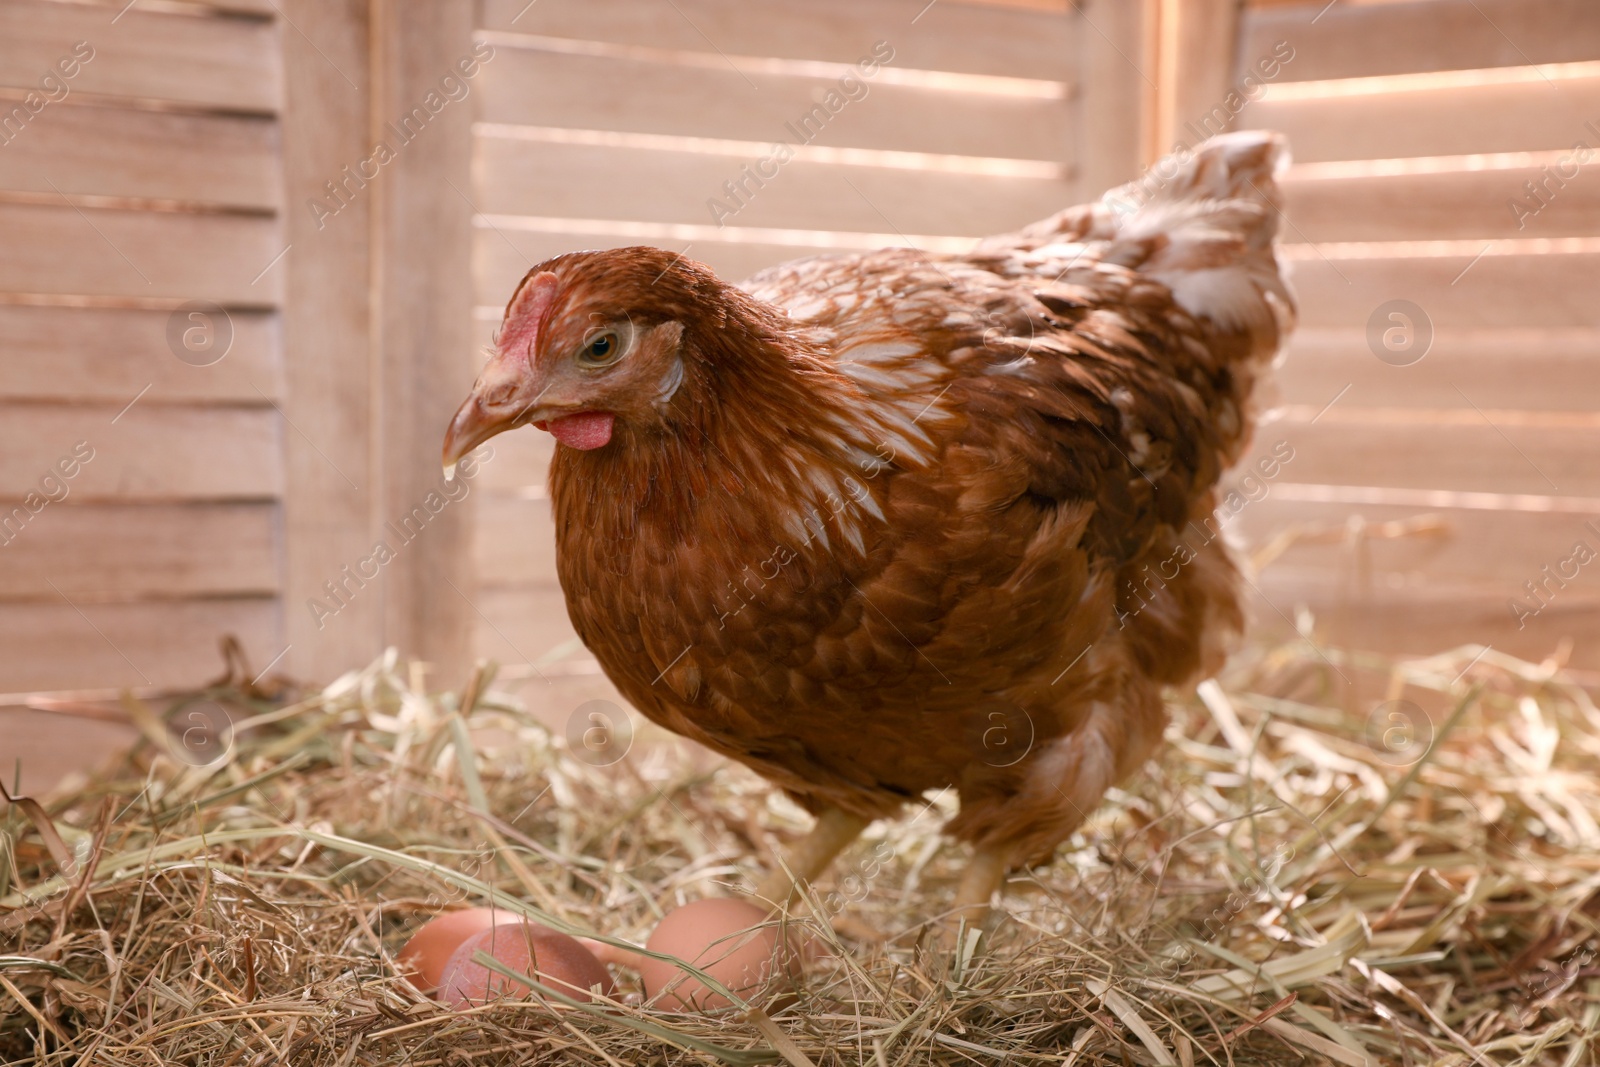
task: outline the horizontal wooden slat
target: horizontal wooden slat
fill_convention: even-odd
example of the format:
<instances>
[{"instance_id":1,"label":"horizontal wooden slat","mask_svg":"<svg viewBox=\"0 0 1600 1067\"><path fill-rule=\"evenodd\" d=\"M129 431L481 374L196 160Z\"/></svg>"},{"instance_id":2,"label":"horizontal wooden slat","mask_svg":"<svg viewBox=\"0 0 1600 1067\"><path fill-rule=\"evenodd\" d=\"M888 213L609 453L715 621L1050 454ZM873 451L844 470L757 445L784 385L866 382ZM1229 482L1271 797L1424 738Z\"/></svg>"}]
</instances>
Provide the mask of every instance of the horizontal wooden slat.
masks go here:
<instances>
[{"instance_id":1,"label":"horizontal wooden slat","mask_svg":"<svg viewBox=\"0 0 1600 1067\"><path fill-rule=\"evenodd\" d=\"M0 657L0 687L7 691L155 686L190 687L205 684L222 672L217 640L224 634L234 634L242 641L252 662L265 664L281 652L281 611L277 600L252 598L71 606L67 603L0 604L0 645L7 653Z\"/></svg>"},{"instance_id":2,"label":"horizontal wooden slat","mask_svg":"<svg viewBox=\"0 0 1600 1067\"><path fill-rule=\"evenodd\" d=\"M264 499L281 495L283 487L283 430L280 417L272 408L160 406L140 401L116 419L117 406L79 406L41 403L0 405L0 500L17 501L39 488L41 479L81 441L86 441L95 454L68 483L72 500L208 499ZM29 523L43 525L52 517L50 504Z\"/></svg>"},{"instance_id":3,"label":"horizontal wooden slat","mask_svg":"<svg viewBox=\"0 0 1600 1067\"><path fill-rule=\"evenodd\" d=\"M244 216L85 209L69 207L0 204L0 231L7 234L8 254L0 258L0 291L207 300L260 306L278 302L284 273L282 262L268 272L267 267L284 250L276 219Z\"/></svg>"},{"instance_id":4,"label":"horizontal wooden slat","mask_svg":"<svg viewBox=\"0 0 1600 1067\"><path fill-rule=\"evenodd\" d=\"M642 245L663 247L675 254L687 250L686 257L709 266L725 279L736 282L766 267L792 259L835 251L824 247L797 246L744 243L683 243L672 247L659 240L588 234L544 233L503 228L496 230L479 228L473 236L478 305L503 308L515 286L532 265L563 252Z\"/></svg>"},{"instance_id":5,"label":"horizontal wooden slat","mask_svg":"<svg viewBox=\"0 0 1600 1067\"><path fill-rule=\"evenodd\" d=\"M1533 329L1438 333L1427 356L1410 366L1393 366L1378 359L1369 347L1364 331L1307 329L1295 334L1274 376L1282 402L1319 408L1338 396L1339 407L1466 408L1463 394L1481 405L1522 410L1569 410L1600 405L1600 331L1576 330L1557 331Z\"/></svg>"},{"instance_id":6,"label":"horizontal wooden slat","mask_svg":"<svg viewBox=\"0 0 1600 1067\"><path fill-rule=\"evenodd\" d=\"M210 314L214 328L188 315L210 313L108 308L76 308L0 305L0 400L91 400L126 404L148 386L147 400L227 400L261 402L263 397L277 399L283 395L283 370L279 324L274 313L230 312L225 320ZM192 330L216 329L209 339L194 333L193 339L214 344L231 323L232 342L223 358L204 367L179 360L170 346L169 329L178 335L177 348L184 351L184 334ZM196 362L211 358L204 352L190 355Z\"/></svg>"},{"instance_id":7,"label":"horizontal wooden slat","mask_svg":"<svg viewBox=\"0 0 1600 1067\"><path fill-rule=\"evenodd\" d=\"M1492 247L1474 264L1475 252L1435 257L1344 258L1339 250L1294 249L1291 279L1299 297L1302 326L1365 330L1369 319L1380 306L1394 299L1409 299L1424 309L1436 330L1536 326L1549 329L1595 327L1596 317L1592 294L1576 280L1595 277L1600 267L1600 253L1499 255ZM1321 258L1322 253L1340 257L1329 260Z\"/></svg>"},{"instance_id":8,"label":"horizontal wooden slat","mask_svg":"<svg viewBox=\"0 0 1600 1067\"><path fill-rule=\"evenodd\" d=\"M1357 505L1285 500L1271 495L1242 508L1229 526L1255 551L1281 534L1298 528L1302 538L1266 565L1265 570L1313 571L1355 579L1356 551L1374 589L1449 591L1465 596L1469 593L1497 602L1524 594L1523 582L1541 580L1541 568L1568 558L1579 538L1600 554L1600 536L1585 528L1585 517L1568 513L1421 508L1367 504ZM1440 530L1392 537L1372 536L1372 529L1383 523L1425 522L1438 522ZM1349 538L1348 523L1358 516L1370 529L1357 548ZM1600 569L1591 575L1583 568L1574 589L1594 579L1592 593L1600 597Z\"/></svg>"},{"instance_id":9,"label":"horizontal wooden slat","mask_svg":"<svg viewBox=\"0 0 1600 1067\"><path fill-rule=\"evenodd\" d=\"M0 506L0 600L55 599L58 590L80 603L136 597L171 598L225 594L274 594L280 587L277 506L270 504L118 505L77 505L70 496L63 503L49 505L13 534L11 507Z\"/></svg>"},{"instance_id":10,"label":"horizontal wooden slat","mask_svg":"<svg viewBox=\"0 0 1600 1067\"><path fill-rule=\"evenodd\" d=\"M1375 651L1388 659L1404 655L1430 655L1468 644L1493 646L1496 650L1537 662L1554 653L1564 641L1571 641L1569 665L1583 669L1600 668L1600 597L1579 596L1557 601L1520 629L1506 601L1447 594L1431 597L1411 590L1385 591L1357 598L1330 586L1324 574L1286 571L1263 573L1255 591L1247 597L1252 633L1262 639L1289 637L1296 608L1304 604L1315 616L1319 643L1328 647L1344 646Z\"/></svg>"},{"instance_id":11,"label":"horizontal wooden slat","mask_svg":"<svg viewBox=\"0 0 1600 1067\"><path fill-rule=\"evenodd\" d=\"M20 708L0 710L0 762L19 770L17 792L37 797L49 794L69 773L87 774L134 743L140 734L132 725Z\"/></svg>"},{"instance_id":12,"label":"horizontal wooden slat","mask_svg":"<svg viewBox=\"0 0 1600 1067\"><path fill-rule=\"evenodd\" d=\"M728 138L767 143L802 140L801 119L817 108L811 144L1057 161L1071 158L1071 103L1067 100L969 93L890 84L881 79L867 82L867 94L830 116L816 98L836 85L836 79L682 66L617 57L595 57L502 47L480 73L480 120L500 123Z\"/></svg>"},{"instance_id":13,"label":"horizontal wooden slat","mask_svg":"<svg viewBox=\"0 0 1600 1067\"><path fill-rule=\"evenodd\" d=\"M1532 425L1490 425L1468 408L1443 422L1430 422L1399 411L1392 422L1370 419L1367 412L1335 406L1315 423L1272 421L1257 429L1255 449L1263 457L1280 440L1294 448L1293 460L1285 464L1279 478L1296 482L1498 493L1600 497L1600 467L1593 459L1600 447L1600 430Z\"/></svg>"},{"instance_id":14,"label":"horizontal wooden slat","mask_svg":"<svg viewBox=\"0 0 1600 1067\"><path fill-rule=\"evenodd\" d=\"M909 68L1060 80L1072 77L1079 30L1075 19L1063 13L1033 12L947 3L930 8L924 0L817 0L804 4L734 0L682 0L674 5L639 4L634 0L547 0L529 7L525 0L487 0L480 25L486 29L700 52L716 49L731 54L853 63L870 54L875 41L886 40L895 48L894 65Z\"/></svg>"},{"instance_id":15,"label":"horizontal wooden slat","mask_svg":"<svg viewBox=\"0 0 1600 1067\"><path fill-rule=\"evenodd\" d=\"M1285 241L1370 241L1583 236L1600 234L1600 182L1587 181L1574 163L1556 155L1548 165L1561 165L1571 180L1547 177L1540 167L1303 180L1291 173L1284 184L1286 211L1293 225L1285 228ZM1524 189L1530 181L1540 186L1543 203ZM1523 206L1513 211L1513 201Z\"/></svg>"},{"instance_id":16,"label":"horizontal wooden slat","mask_svg":"<svg viewBox=\"0 0 1600 1067\"><path fill-rule=\"evenodd\" d=\"M480 496L476 518L474 557L481 585L485 588L555 582L555 530L549 500L530 500L502 495L485 494Z\"/></svg>"},{"instance_id":17,"label":"horizontal wooden slat","mask_svg":"<svg viewBox=\"0 0 1600 1067\"><path fill-rule=\"evenodd\" d=\"M791 159L759 186L740 171L769 157L765 148L747 157L581 145L563 145L490 137L479 140L479 206L485 213L558 216L853 231L881 231L891 225L909 233L933 233L981 236L1014 229L1072 204L1074 188L1070 181L830 164ZM746 191L734 200L723 184L742 180ZM651 180L640 183L639 172L648 171ZM707 203L713 199L723 206L721 213Z\"/></svg>"},{"instance_id":18,"label":"horizontal wooden slat","mask_svg":"<svg viewBox=\"0 0 1600 1067\"><path fill-rule=\"evenodd\" d=\"M1583 128L1585 120L1600 112L1600 77L1559 78L1554 84L1531 74L1528 79L1508 84L1491 81L1358 95L1327 94L1311 98L1287 98L1269 88L1264 96L1241 113L1241 124L1250 128L1276 129L1287 135L1297 162L1308 162L1567 149L1577 141L1595 138Z\"/></svg>"},{"instance_id":19,"label":"horizontal wooden slat","mask_svg":"<svg viewBox=\"0 0 1600 1067\"><path fill-rule=\"evenodd\" d=\"M38 121L29 123L0 152L0 189L45 194L80 194L193 201L260 209L277 207L280 201L277 176L278 135L274 119L213 116L91 106L63 106L42 113Z\"/></svg>"},{"instance_id":20,"label":"horizontal wooden slat","mask_svg":"<svg viewBox=\"0 0 1600 1067\"><path fill-rule=\"evenodd\" d=\"M265 112L276 111L282 94L277 26L262 20L215 17L197 17L132 9L120 14L105 7L31 0L13 0L0 6L0 85L32 90L80 40L88 42L95 54L67 84L74 91L167 101L198 106ZM55 118L53 104L33 118L39 123Z\"/></svg>"},{"instance_id":21,"label":"horizontal wooden slat","mask_svg":"<svg viewBox=\"0 0 1600 1067\"><path fill-rule=\"evenodd\" d=\"M1244 19L1242 57L1268 55L1279 40L1292 42L1296 55L1279 76L1283 80L1328 79L1446 69L1467 69L1588 60L1600 53L1600 12L1590 0L1427 0L1375 5L1328 4L1326 0L1303 0L1297 3L1249 12Z\"/></svg>"}]
</instances>

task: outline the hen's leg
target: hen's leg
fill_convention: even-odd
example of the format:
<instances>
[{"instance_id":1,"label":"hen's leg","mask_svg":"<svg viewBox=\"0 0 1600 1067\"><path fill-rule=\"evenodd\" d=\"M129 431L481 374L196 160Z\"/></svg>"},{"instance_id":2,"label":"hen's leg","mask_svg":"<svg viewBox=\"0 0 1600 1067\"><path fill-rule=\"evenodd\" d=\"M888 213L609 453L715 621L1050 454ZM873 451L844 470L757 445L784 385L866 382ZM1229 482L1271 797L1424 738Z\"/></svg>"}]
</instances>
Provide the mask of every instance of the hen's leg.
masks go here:
<instances>
[{"instance_id":1,"label":"hen's leg","mask_svg":"<svg viewBox=\"0 0 1600 1067\"><path fill-rule=\"evenodd\" d=\"M969 925L978 925L988 916L993 896L1003 887L1007 869L1007 862L1003 851L994 847L978 846L963 873L957 894L955 917L965 918Z\"/></svg>"},{"instance_id":2,"label":"hen's leg","mask_svg":"<svg viewBox=\"0 0 1600 1067\"><path fill-rule=\"evenodd\" d=\"M756 894L779 908L786 906L792 899L801 882L809 881L826 869L839 852L859 836L871 821L838 809L826 809L818 815L813 829L798 842L786 858L786 864L775 868L757 885Z\"/></svg>"}]
</instances>

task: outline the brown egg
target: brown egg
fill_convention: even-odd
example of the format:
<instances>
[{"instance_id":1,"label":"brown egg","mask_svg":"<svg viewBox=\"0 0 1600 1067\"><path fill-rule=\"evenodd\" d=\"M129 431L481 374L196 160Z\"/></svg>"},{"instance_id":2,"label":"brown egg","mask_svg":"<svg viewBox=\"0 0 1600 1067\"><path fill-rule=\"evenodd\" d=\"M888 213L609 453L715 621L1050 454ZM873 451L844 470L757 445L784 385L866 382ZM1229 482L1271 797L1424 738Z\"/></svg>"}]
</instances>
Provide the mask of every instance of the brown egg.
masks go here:
<instances>
[{"instance_id":1,"label":"brown egg","mask_svg":"<svg viewBox=\"0 0 1600 1067\"><path fill-rule=\"evenodd\" d=\"M793 935L782 936L777 926L767 925L768 911L743 899L709 898L688 904L667 914L649 938L645 948L690 962L746 1000L759 1000L791 991L801 972L800 954ZM647 997L656 1006L670 1010L709 1009L729 1006L730 1001L679 967L666 961L641 956L635 961Z\"/></svg>"},{"instance_id":2,"label":"brown egg","mask_svg":"<svg viewBox=\"0 0 1600 1067\"><path fill-rule=\"evenodd\" d=\"M498 923L509 923L519 921L517 914L501 909L474 907L437 915L415 932L396 956L399 968L419 991L431 994L438 986L446 965L455 949L467 938Z\"/></svg>"},{"instance_id":3,"label":"brown egg","mask_svg":"<svg viewBox=\"0 0 1600 1067\"><path fill-rule=\"evenodd\" d=\"M615 988L610 974L598 960L574 938L539 924L523 922L492 927L471 935L458 946L445 966L438 998L454 1008L466 1008L506 996L526 996L534 993L529 987L490 970L472 958L481 949L513 970L537 979L546 986L569 997L586 1002L592 999L589 991L596 986L608 997Z\"/></svg>"}]
</instances>

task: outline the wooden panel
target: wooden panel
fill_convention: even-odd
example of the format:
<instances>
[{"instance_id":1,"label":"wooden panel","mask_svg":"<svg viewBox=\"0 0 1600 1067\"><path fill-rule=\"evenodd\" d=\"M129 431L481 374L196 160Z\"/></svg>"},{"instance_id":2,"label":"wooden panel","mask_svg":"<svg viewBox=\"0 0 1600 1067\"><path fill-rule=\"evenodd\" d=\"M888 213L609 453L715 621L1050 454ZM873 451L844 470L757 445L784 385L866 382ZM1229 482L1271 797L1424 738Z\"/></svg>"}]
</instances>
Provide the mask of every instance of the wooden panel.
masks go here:
<instances>
[{"instance_id":1,"label":"wooden panel","mask_svg":"<svg viewBox=\"0 0 1600 1067\"><path fill-rule=\"evenodd\" d=\"M542 583L547 586L557 581L555 566L555 530L549 500L526 500L508 496L484 494L479 499L474 554L482 589Z\"/></svg>"},{"instance_id":2,"label":"wooden panel","mask_svg":"<svg viewBox=\"0 0 1600 1067\"><path fill-rule=\"evenodd\" d=\"M16 501L38 488L40 482L79 441L86 441L95 454L68 483L72 500L124 500L185 498L264 499L283 493L283 431L279 415L270 408L218 407L165 407L141 401L117 418L117 406L78 407L54 404L0 404L0 499ZM32 520L40 524L50 517L49 506Z\"/></svg>"},{"instance_id":3,"label":"wooden panel","mask_svg":"<svg viewBox=\"0 0 1600 1067\"><path fill-rule=\"evenodd\" d=\"M1590 0L1430 0L1375 5L1328 4L1326 0L1308 0L1279 8L1251 11L1245 18L1243 55L1267 54L1278 40L1292 41L1297 54L1281 76L1284 80L1327 79L1449 69L1468 69L1589 60L1600 54L1600 12Z\"/></svg>"},{"instance_id":4,"label":"wooden panel","mask_svg":"<svg viewBox=\"0 0 1600 1067\"><path fill-rule=\"evenodd\" d=\"M474 242L474 272L477 283L476 304L502 310L518 282L532 265L555 255L573 250L614 248L635 245L655 245L677 254L687 248L687 257L707 265L728 281L738 281L768 266L809 255L824 254L837 250L821 247L745 243L683 242L674 246L666 242L642 238L587 234L543 233L502 228L476 230Z\"/></svg>"},{"instance_id":5,"label":"wooden panel","mask_svg":"<svg viewBox=\"0 0 1600 1067\"><path fill-rule=\"evenodd\" d=\"M1136 1L1092 5L1091 11L1080 15L1089 28L1082 34L1083 70L1079 108L1081 131L1073 154L1080 164L1077 201L1085 202L1099 197L1107 190L1138 177L1142 167L1154 161L1154 85L1142 71L1154 70L1154 18L1155 4Z\"/></svg>"},{"instance_id":6,"label":"wooden panel","mask_svg":"<svg viewBox=\"0 0 1600 1067\"><path fill-rule=\"evenodd\" d=\"M1481 405L1522 410L1592 410L1600 408L1600 333L1586 330L1550 331L1535 329L1438 333L1428 354L1414 365L1399 367L1379 361L1369 348L1364 332L1311 329L1294 334L1284 361L1274 374L1282 402L1319 410L1337 395L1339 407L1466 408L1463 394Z\"/></svg>"},{"instance_id":7,"label":"wooden panel","mask_svg":"<svg viewBox=\"0 0 1600 1067\"><path fill-rule=\"evenodd\" d=\"M1557 601L1520 630L1507 603L1471 595L1423 596L1414 591L1390 591L1358 598L1328 588L1319 576L1285 571L1277 575L1268 572L1257 585L1267 601L1252 593L1246 600L1252 616L1252 632L1262 637L1287 637L1296 607L1307 605L1316 617L1319 643L1331 647L1347 646L1375 651L1388 658L1404 655L1429 655L1466 644L1483 645L1536 662L1555 652L1564 641L1571 641L1569 665L1585 669L1600 667L1600 599L1589 596Z\"/></svg>"},{"instance_id":8,"label":"wooden panel","mask_svg":"<svg viewBox=\"0 0 1600 1067\"><path fill-rule=\"evenodd\" d=\"M503 664L523 664L538 659L557 646L573 639L576 635L568 618L563 595L557 585L525 585L516 587L480 590L474 598L474 647L480 655L492 658Z\"/></svg>"},{"instance_id":9,"label":"wooden panel","mask_svg":"<svg viewBox=\"0 0 1600 1067\"><path fill-rule=\"evenodd\" d=\"M836 87L836 79L681 66L616 57L590 57L501 47L481 75L481 120L493 122L728 138L770 143L780 140L798 142L801 119L817 108L824 121L813 120L814 144L1059 161L1070 157L1070 101L950 91L890 84L883 79L866 81L867 94L831 116L812 96ZM893 203L878 205L892 214Z\"/></svg>"},{"instance_id":10,"label":"wooden panel","mask_svg":"<svg viewBox=\"0 0 1600 1067\"><path fill-rule=\"evenodd\" d=\"M1447 84L1438 87L1361 95L1332 94L1302 99L1286 98L1269 87L1264 95L1241 113L1241 126L1278 130L1287 135L1297 162L1309 162L1564 149L1587 137L1584 120L1600 111L1600 76L1560 78L1554 85L1536 75L1527 80L1506 84L1496 82Z\"/></svg>"},{"instance_id":11,"label":"wooden panel","mask_svg":"<svg viewBox=\"0 0 1600 1067\"><path fill-rule=\"evenodd\" d=\"M11 509L0 505L0 599L55 599L58 589L78 602L135 597L210 596L220 594L271 594L279 589L277 515L276 504L79 505L70 497L62 504L51 504L13 534L5 524Z\"/></svg>"},{"instance_id":12,"label":"wooden panel","mask_svg":"<svg viewBox=\"0 0 1600 1067\"><path fill-rule=\"evenodd\" d=\"M1600 234L1600 185L1582 174L1563 183L1559 178L1547 178L1541 167L1460 171L1444 173L1304 180L1291 171L1284 184L1286 211L1293 225L1285 228L1282 238L1291 243L1306 241L1376 241L1481 238L1556 237ZM1544 206L1523 188L1529 182L1544 183ZM1550 156L1551 167L1563 161L1564 153ZM1569 176L1575 172L1573 163L1564 163ZM1512 210L1512 201L1524 205L1521 211Z\"/></svg>"},{"instance_id":13,"label":"wooden panel","mask_svg":"<svg viewBox=\"0 0 1600 1067\"><path fill-rule=\"evenodd\" d=\"M0 188L46 194L60 193L184 200L261 209L279 205L277 170L278 136L274 119L198 115L92 106L65 106L46 112L5 145L0 155Z\"/></svg>"},{"instance_id":14,"label":"wooden panel","mask_svg":"<svg viewBox=\"0 0 1600 1067\"><path fill-rule=\"evenodd\" d=\"M0 765L20 769L20 793L39 797L54 789L68 774L90 772L132 744L140 735L131 725L25 709L0 709Z\"/></svg>"},{"instance_id":15,"label":"wooden panel","mask_svg":"<svg viewBox=\"0 0 1600 1067\"><path fill-rule=\"evenodd\" d=\"M492 137L479 140L479 208L486 213L621 219L729 225L882 232L892 225L906 232L984 236L1017 228L1069 206L1074 189L1067 180L992 176L894 168L850 166L791 160L761 186L741 174L741 167L765 158L762 152L743 160L734 156L593 146L548 144ZM734 201L724 189L724 183L743 179L749 193ZM719 214L707 204L714 199L725 207ZM648 183L638 181L641 170L651 175Z\"/></svg>"},{"instance_id":16,"label":"wooden panel","mask_svg":"<svg viewBox=\"0 0 1600 1067\"><path fill-rule=\"evenodd\" d=\"M1371 587L1378 590L1452 591L1463 596L1471 593L1496 603L1524 594L1523 582L1541 579L1541 567L1567 559L1579 538L1600 552L1600 536L1584 528L1584 517L1568 513L1416 508L1390 505L1317 503L1279 499L1271 495L1242 509L1229 527L1254 549L1263 546L1279 534L1298 526L1306 536L1264 567L1264 573L1287 570L1355 580L1355 548L1347 541L1332 539L1342 535L1349 520L1358 516L1370 525L1432 518L1443 525L1442 531L1395 537L1366 537L1360 544ZM1600 573L1591 576L1585 568L1575 586L1594 580L1593 594L1600 597Z\"/></svg>"},{"instance_id":17,"label":"wooden panel","mask_svg":"<svg viewBox=\"0 0 1600 1067\"><path fill-rule=\"evenodd\" d=\"M324 596L322 584L371 551L379 515L380 439L373 403L375 355L370 297L374 196L359 197L323 227L301 206L286 212L284 241L298 246L289 255L283 325L288 362L286 416L316 439L290 433L286 440L285 542L287 641L295 645L283 668L296 676L326 681L382 651L382 597L359 597L323 629L304 607L310 598ZM285 33L283 53L287 90L283 122L285 200L294 206L324 195L323 183L371 151L368 5L362 0L280 0L285 19L302 31ZM364 90L352 92L347 76Z\"/></svg>"},{"instance_id":18,"label":"wooden panel","mask_svg":"<svg viewBox=\"0 0 1600 1067\"><path fill-rule=\"evenodd\" d=\"M94 48L93 56L67 84L72 91L142 98L259 112L276 111L281 93L277 27L265 20L199 17L131 9L112 22L116 12L104 7L30 0L13 0L0 6L0 84L29 90L83 39ZM34 118L41 123L55 117L49 108Z\"/></svg>"},{"instance_id":19,"label":"wooden panel","mask_svg":"<svg viewBox=\"0 0 1600 1067\"><path fill-rule=\"evenodd\" d=\"M546 486L549 466L555 447L554 437L534 427L525 427L496 437L493 442L494 459L484 465L478 483L480 488L490 493L501 494L535 490Z\"/></svg>"},{"instance_id":20,"label":"wooden panel","mask_svg":"<svg viewBox=\"0 0 1600 1067\"><path fill-rule=\"evenodd\" d=\"M225 356L209 366L194 366L177 358L169 346L169 328L179 331L178 348L183 349L182 330L207 328L204 320L190 320L187 313L108 308L74 308L0 305L0 350L7 354L0 362L0 399L69 399L127 403L148 386L147 400L233 400L259 403L265 397L279 399L284 389L279 322L273 313L231 312L213 328L220 331L231 327L232 341ZM214 345L220 332L210 335Z\"/></svg>"},{"instance_id":21,"label":"wooden panel","mask_svg":"<svg viewBox=\"0 0 1600 1067\"><path fill-rule=\"evenodd\" d=\"M281 611L273 598L200 600L107 605L54 603L0 604L0 645L8 653L0 659L0 690L19 691L133 686L200 686L216 677L221 667L216 643L223 634L234 634L243 642L252 663L266 664L283 649Z\"/></svg>"},{"instance_id":22,"label":"wooden panel","mask_svg":"<svg viewBox=\"0 0 1600 1067\"><path fill-rule=\"evenodd\" d=\"M1474 264L1475 252L1439 257L1352 258L1322 259L1321 254L1341 254L1336 248L1323 251L1303 247L1294 250L1291 280L1299 296L1302 326L1365 330L1369 318L1382 304L1395 299L1413 300L1429 315L1435 330L1536 325L1545 328L1595 327L1597 319L1592 293L1574 281L1598 276L1600 253L1499 255L1492 249Z\"/></svg>"},{"instance_id":23,"label":"wooden panel","mask_svg":"<svg viewBox=\"0 0 1600 1067\"><path fill-rule=\"evenodd\" d=\"M673 5L640 4L635 0L546 0L531 6L524 0L486 0L481 25L486 29L699 52L716 50L740 56L769 56L853 63L870 53L875 40L887 40L895 47L895 67L1062 80L1071 77L1079 32L1074 19L1062 14L927 4L925 0L815 0L802 4L771 0L753 4L745 0L679 0Z\"/></svg>"},{"instance_id":24,"label":"wooden panel","mask_svg":"<svg viewBox=\"0 0 1600 1067\"><path fill-rule=\"evenodd\" d=\"M260 306L278 302L283 270L262 273L283 250L275 219L243 216L85 209L0 203L0 231L7 234L8 254L0 259L0 290L34 293L84 294L210 301Z\"/></svg>"},{"instance_id":25,"label":"wooden panel","mask_svg":"<svg viewBox=\"0 0 1600 1067\"><path fill-rule=\"evenodd\" d=\"M1600 447L1600 428L1578 429L1563 426L1487 424L1474 411L1446 412L1440 421L1425 421L1420 413L1366 411L1335 406L1314 424L1278 420L1258 429L1256 451L1264 456L1276 441L1289 441L1295 454L1280 477L1295 482L1574 496L1600 496L1600 467L1593 459Z\"/></svg>"},{"instance_id":26,"label":"wooden panel","mask_svg":"<svg viewBox=\"0 0 1600 1067\"><path fill-rule=\"evenodd\" d=\"M384 511L403 513L443 486L439 462L442 433L461 400L457 374L461 352L470 344L472 328L471 204L455 191L471 190L472 131L470 106L458 105L431 122L428 131L386 168L379 216L381 253L379 343L383 361L380 389ZM454 505L430 520L426 534L385 568L383 640L430 662L440 677L459 685L471 663L471 612L448 587L472 588L471 506ZM437 88L441 72L472 51L474 0L434 0L426 5L375 4L379 25L378 60L388 64L378 80L384 113L399 114Z\"/></svg>"}]
</instances>

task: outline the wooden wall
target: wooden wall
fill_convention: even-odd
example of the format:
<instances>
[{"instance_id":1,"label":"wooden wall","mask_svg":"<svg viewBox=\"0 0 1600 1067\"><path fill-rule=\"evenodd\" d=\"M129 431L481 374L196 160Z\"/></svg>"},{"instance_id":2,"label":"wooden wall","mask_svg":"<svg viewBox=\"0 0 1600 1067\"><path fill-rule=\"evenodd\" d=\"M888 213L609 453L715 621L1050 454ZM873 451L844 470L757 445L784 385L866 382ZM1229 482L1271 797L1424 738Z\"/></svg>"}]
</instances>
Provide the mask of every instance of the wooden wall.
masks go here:
<instances>
[{"instance_id":1,"label":"wooden wall","mask_svg":"<svg viewBox=\"0 0 1600 1067\"><path fill-rule=\"evenodd\" d=\"M1585 0L1436 0L1360 5L1321 2L1258 5L1244 15L1237 71L1287 41L1295 57L1240 115L1240 125L1284 130L1296 156L1286 181L1288 249L1303 320L1279 376L1284 409L1260 434L1261 447L1289 440L1296 453L1268 498L1241 511L1235 527L1256 548L1297 527L1305 536L1262 571L1260 617L1279 624L1302 603L1316 610L1328 638L1393 651L1430 651L1477 642L1539 658L1571 636L1574 662L1600 665L1600 567L1571 565L1564 585L1549 583L1543 568L1569 561L1577 541L1600 553L1600 536L1588 525L1600 512L1600 310L1593 283L1600 264L1600 178L1568 161L1580 142L1600 161L1600 9ZM1419 332L1413 348L1380 359L1368 337L1373 316L1390 301L1408 301ZM1545 587L1544 609L1519 618L1512 601L1537 609L1526 582ZM1545 168L1566 168L1568 181L1546 183ZM1543 207L1525 191L1529 181L1544 184ZM1541 208L1526 216L1513 201Z\"/></svg>"}]
</instances>

